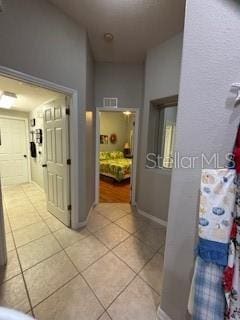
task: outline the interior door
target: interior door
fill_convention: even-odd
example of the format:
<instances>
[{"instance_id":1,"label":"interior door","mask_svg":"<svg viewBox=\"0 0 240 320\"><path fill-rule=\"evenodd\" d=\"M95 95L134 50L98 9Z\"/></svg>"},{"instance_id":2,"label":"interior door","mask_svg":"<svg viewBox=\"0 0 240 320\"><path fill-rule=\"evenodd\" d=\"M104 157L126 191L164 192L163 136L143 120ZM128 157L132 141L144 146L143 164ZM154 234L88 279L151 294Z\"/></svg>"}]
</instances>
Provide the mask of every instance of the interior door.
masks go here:
<instances>
[{"instance_id":1,"label":"interior door","mask_svg":"<svg viewBox=\"0 0 240 320\"><path fill-rule=\"evenodd\" d=\"M70 212L71 208L70 203L70 168L68 163L69 155L69 139L68 120L66 98L60 98L48 104L44 108L44 126L45 152L44 177L47 196L47 205L48 211L54 215L66 225L70 227Z\"/></svg>"},{"instance_id":2,"label":"interior door","mask_svg":"<svg viewBox=\"0 0 240 320\"><path fill-rule=\"evenodd\" d=\"M9 118L0 117L0 168L1 180L2 186L6 186L19 184L29 182L29 173L28 160L27 156L28 154L28 147L26 129L26 124L25 120Z\"/></svg>"}]
</instances>

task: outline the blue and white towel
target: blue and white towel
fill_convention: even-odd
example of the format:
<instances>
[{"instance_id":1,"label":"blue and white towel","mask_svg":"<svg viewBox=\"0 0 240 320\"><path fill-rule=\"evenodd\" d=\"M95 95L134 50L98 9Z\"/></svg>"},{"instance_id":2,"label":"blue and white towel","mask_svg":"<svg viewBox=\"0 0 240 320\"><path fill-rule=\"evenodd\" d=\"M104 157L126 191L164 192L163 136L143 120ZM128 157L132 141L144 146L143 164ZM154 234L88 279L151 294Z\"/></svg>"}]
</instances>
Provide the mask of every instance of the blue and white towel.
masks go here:
<instances>
[{"instance_id":1,"label":"blue and white towel","mask_svg":"<svg viewBox=\"0 0 240 320\"><path fill-rule=\"evenodd\" d=\"M194 295L193 312L193 320L223 320L225 311L225 299L224 292L222 284L222 280L224 267L219 266L213 263L206 262L199 257L197 257L195 267Z\"/></svg>"},{"instance_id":2,"label":"blue and white towel","mask_svg":"<svg viewBox=\"0 0 240 320\"><path fill-rule=\"evenodd\" d=\"M199 214L199 237L203 239L226 244L229 240L233 221L233 214L235 202L235 198L236 184L235 186L236 171L233 169L224 168L226 169L206 169L202 170L201 183L200 211Z\"/></svg>"}]
</instances>

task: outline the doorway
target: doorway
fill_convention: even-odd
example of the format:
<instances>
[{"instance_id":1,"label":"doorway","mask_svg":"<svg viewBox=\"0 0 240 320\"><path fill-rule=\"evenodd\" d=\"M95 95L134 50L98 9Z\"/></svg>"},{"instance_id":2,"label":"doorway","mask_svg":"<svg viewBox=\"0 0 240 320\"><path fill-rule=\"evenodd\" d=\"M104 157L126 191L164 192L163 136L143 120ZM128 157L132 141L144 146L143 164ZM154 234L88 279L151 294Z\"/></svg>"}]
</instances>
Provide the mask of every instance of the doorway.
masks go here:
<instances>
[{"instance_id":1,"label":"doorway","mask_svg":"<svg viewBox=\"0 0 240 320\"><path fill-rule=\"evenodd\" d=\"M29 182L30 178L30 170L29 151L27 147L28 143L28 126L27 119L25 119L14 117L9 117L1 115L0 118L0 158L1 178L1 182L3 187L15 184L21 184Z\"/></svg>"},{"instance_id":2,"label":"doorway","mask_svg":"<svg viewBox=\"0 0 240 320\"><path fill-rule=\"evenodd\" d=\"M65 225L71 228L71 194L70 165L71 167L69 128L69 108L71 104L71 96L56 90L52 90L18 77L2 73L0 77L0 159L1 182L3 189L3 194L8 193L8 207L10 207L11 195L14 201L14 192L23 188L29 187L39 201L36 205L41 213L49 217L52 215Z\"/></svg>"},{"instance_id":3,"label":"doorway","mask_svg":"<svg viewBox=\"0 0 240 320\"><path fill-rule=\"evenodd\" d=\"M96 204L101 203L127 203L135 206L136 167L137 161L138 127L139 118L138 109L132 108L128 109L124 108L97 108L96 122Z\"/></svg>"}]
</instances>

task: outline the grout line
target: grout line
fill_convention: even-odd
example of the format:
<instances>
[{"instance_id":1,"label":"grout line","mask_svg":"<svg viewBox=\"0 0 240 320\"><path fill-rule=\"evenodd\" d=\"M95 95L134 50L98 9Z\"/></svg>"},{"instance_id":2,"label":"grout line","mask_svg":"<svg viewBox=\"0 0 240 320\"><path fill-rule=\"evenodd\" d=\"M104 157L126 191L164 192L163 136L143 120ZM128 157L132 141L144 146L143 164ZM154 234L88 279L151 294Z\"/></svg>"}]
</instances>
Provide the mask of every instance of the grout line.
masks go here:
<instances>
[{"instance_id":1,"label":"grout line","mask_svg":"<svg viewBox=\"0 0 240 320\"><path fill-rule=\"evenodd\" d=\"M80 275L86 284L87 286L93 294L101 306L103 307L104 311L106 311L106 310L102 303L93 290L89 285L86 280L83 276L81 272L80 272L75 264L67 253L66 250L68 248L63 248L63 250L66 255L70 261L74 266L78 273L78 275ZM59 243L61 246L61 244L54 234L53 232L53 235L55 238ZM104 255L99 258L100 259L109 252L107 251ZM79 241L86 239L88 237L86 237L80 240ZM96 262L95 260L94 264ZM101 314L100 318L102 316Z\"/></svg>"},{"instance_id":2,"label":"grout line","mask_svg":"<svg viewBox=\"0 0 240 320\"><path fill-rule=\"evenodd\" d=\"M46 297L35 305L33 306L33 310L34 309L45 301L52 296L58 291L63 288L67 285L73 280L79 276L80 275L78 271L73 277L59 287Z\"/></svg>"},{"instance_id":3,"label":"grout line","mask_svg":"<svg viewBox=\"0 0 240 320\"><path fill-rule=\"evenodd\" d=\"M46 299L42 300L39 304L43 302L43 301L47 299L52 295L67 284L68 283L76 277L78 276L78 271L75 266L75 265L72 266L76 269L77 273L76 276L75 276L67 282L62 286L61 286L55 290L52 294L47 297L46 298ZM49 226L45 223L42 217L40 215L41 220L46 224L49 230L51 235L56 239L60 246L60 248L62 248L62 247L59 242L53 234L52 230L50 230ZM33 307L31 304L32 309L31 310L34 317L35 317L34 310L35 307L36 309L36 305ZM53 255L51 257L52 257L58 254L63 251L65 250L62 249L61 250ZM41 262L45 261L50 258L50 257L46 258L45 260L41 261ZM71 260L69 259L71 264L72 264ZM28 269L28 270L32 268L32 267ZM30 296L29 294L29 298L30 300ZM30 200L29 200L30 202L32 201ZM39 261L38 265L40 263ZM37 265L36 263L35 267ZM24 278L24 273L23 276Z\"/></svg>"},{"instance_id":4,"label":"grout line","mask_svg":"<svg viewBox=\"0 0 240 320\"><path fill-rule=\"evenodd\" d=\"M50 232L48 233L47 233L38 237L35 239L31 240L26 243L16 247L16 249L19 249L23 247L28 245L30 243L35 242L35 241L40 239L51 234Z\"/></svg>"},{"instance_id":5,"label":"grout line","mask_svg":"<svg viewBox=\"0 0 240 320\"><path fill-rule=\"evenodd\" d=\"M13 240L15 248L18 261L22 277L25 289L29 304L30 308L31 309L27 312L31 311L34 317L33 307L31 302L30 295L28 290L26 281L23 273L23 269L20 261L19 255L17 250L15 240L13 236L13 239ZM10 229L12 232L12 227L10 224ZM13 231L12 234L13 235ZM8 212L7 213L8 215Z\"/></svg>"},{"instance_id":6,"label":"grout line","mask_svg":"<svg viewBox=\"0 0 240 320\"><path fill-rule=\"evenodd\" d=\"M49 233L31 241L24 245L17 248L16 245L11 225L10 226L11 233L13 238L15 248L17 255L27 294L29 302L33 316L34 316L34 312L33 308L35 308L59 290L65 286L75 278L80 275L84 280L88 287L104 309L104 313L97 319L100 319L105 312L110 316L107 311L109 308L115 301L131 284L138 276L142 280L158 295L160 294L146 282L140 275L140 273L145 267L154 257L156 254L160 254L159 251L164 245L161 246L153 255L150 259L148 259L139 272L134 271L127 263L114 253L114 249L122 243L131 237L135 238L153 250L150 246L140 239L136 238L134 235L138 230L133 233L131 233L123 228L117 224L115 222L128 215L132 215L132 213L128 213L124 210L126 213L125 215L114 221L112 221L103 215L98 211L96 212L106 219L110 221L110 223L99 229L95 231L91 231L86 227L89 233L89 234L81 239L77 240L69 246L65 248L63 246L57 238L54 233L60 230L52 231L41 215L38 212L36 208L33 203L34 210L35 208L37 213L42 221L48 228L51 233ZM75 276L57 289L47 297L33 307L31 303L30 297L25 280L24 276L24 272L30 269L40 263L63 251L64 252L77 272L76 276ZM114 299L109 306L105 308L85 278L82 273L84 272L94 264L100 260L110 252L121 261L135 273L133 278ZM17 250L22 247L29 243L48 235L52 234L59 244L62 249L59 251L41 261L27 269L23 271L22 267ZM103 245L107 250L107 252L89 265L85 269L80 272L73 261L68 255L66 251L67 248L82 240L86 239L88 236L92 236L96 239L103 244ZM97 232L111 225L112 224L117 226L123 230L128 233L128 237L122 240L116 245L112 249L108 248L104 242L96 236ZM28 201L32 203L28 196ZM26 194L25 190L22 191Z\"/></svg>"},{"instance_id":7,"label":"grout line","mask_svg":"<svg viewBox=\"0 0 240 320\"><path fill-rule=\"evenodd\" d=\"M25 273L31 269L42 263L58 254L63 251L61 247L60 250L59 250L47 257L41 260L40 260L36 263L32 265L26 269L23 269L23 273Z\"/></svg>"}]
</instances>

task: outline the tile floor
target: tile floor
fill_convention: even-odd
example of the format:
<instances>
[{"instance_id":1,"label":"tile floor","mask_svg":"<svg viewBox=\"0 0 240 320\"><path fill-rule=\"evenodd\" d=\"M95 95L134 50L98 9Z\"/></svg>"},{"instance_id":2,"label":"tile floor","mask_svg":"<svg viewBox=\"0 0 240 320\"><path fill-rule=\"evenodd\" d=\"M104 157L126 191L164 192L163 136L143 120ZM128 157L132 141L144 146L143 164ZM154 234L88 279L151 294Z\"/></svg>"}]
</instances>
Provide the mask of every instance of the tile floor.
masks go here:
<instances>
[{"instance_id":1,"label":"tile floor","mask_svg":"<svg viewBox=\"0 0 240 320\"><path fill-rule=\"evenodd\" d=\"M26 184L20 186L5 188L3 193L5 222L8 256L8 266L0 269L0 305L16 309L32 315L39 320L78 320L155 320L161 292L163 258L165 235L165 229L142 216L138 215L130 205L117 203L111 204L101 204L94 209L89 220L87 227L75 232L67 228L53 216L47 212L44 193L33 184Z\"/></svg>"}]
</instances>

